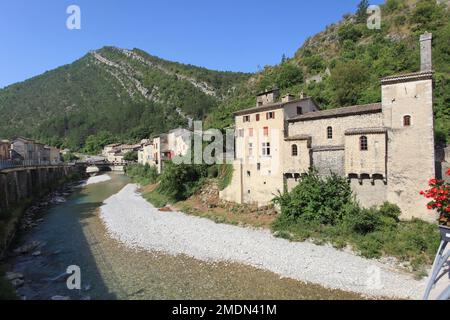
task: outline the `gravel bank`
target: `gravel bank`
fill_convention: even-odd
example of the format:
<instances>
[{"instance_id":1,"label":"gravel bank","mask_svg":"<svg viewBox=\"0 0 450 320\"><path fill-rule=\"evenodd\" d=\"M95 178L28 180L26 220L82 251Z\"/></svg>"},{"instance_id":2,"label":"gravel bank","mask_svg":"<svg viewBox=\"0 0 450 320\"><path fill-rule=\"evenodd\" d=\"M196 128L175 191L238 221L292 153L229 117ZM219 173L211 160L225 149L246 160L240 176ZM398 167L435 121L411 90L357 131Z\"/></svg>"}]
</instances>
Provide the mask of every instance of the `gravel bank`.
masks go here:
<instances>
[{"instance_id":1,"label":"gravel bank","mask_svg":"<svg viewBox=\"0 0 450 320\"><path fill-rule=\"evenodd\" d=\"M329 246L318 246L307 242L299 243L273 237L268 230L258 230L222 224L217 224L210 220L193 216L189 216L179 212L160 212L138 194L136 184L129 184L118 193L106 200L101 208L101 216L110 235L129 247L151 251L158 251L174 255L183 254L208 262L231 261L245 264L277 273L281 276L322 285L329 288L339 289L374 296L385 296L401 298L420 298L425 284L425 280L418 281L408 274L400 273L377 261L363 258L350 253L337 250Z\"/></svg>"},{"instance_id":2,"label":"gravel bank","mask_svg":"<svg viewBox=\"0 0 450 320\"><path fill-rule=\"evenodd\" d=\"M111 180L111 178L110 176L106 174L102 174L102 175L95 176L88 178L88 179L85 184L85 185L89 185L103 182Z\"/></svg>"}]
</instances>

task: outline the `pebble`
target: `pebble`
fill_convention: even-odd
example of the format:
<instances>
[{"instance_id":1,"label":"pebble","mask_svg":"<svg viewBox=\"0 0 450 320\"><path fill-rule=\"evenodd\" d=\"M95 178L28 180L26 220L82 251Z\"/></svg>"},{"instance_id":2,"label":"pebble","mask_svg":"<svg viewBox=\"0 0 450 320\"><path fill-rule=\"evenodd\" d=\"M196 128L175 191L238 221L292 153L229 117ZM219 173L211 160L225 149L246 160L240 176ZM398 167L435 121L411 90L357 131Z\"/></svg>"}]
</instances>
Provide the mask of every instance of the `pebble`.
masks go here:
<instances>
[{"instance_id":1,"label":"pebble","mask_svg":"<svg viewBox=\"0 0 450 320\"><path fill-rule=\"evenodd\" d=\"M137 193L137 185L129 184L118 193L107 199L101 209L101 216L110 235L130 248L164 252L173 255L183 254L207 262L232 261L271 271L285 277L322 285L327 288L340 289L368 295L398 298L420 298L424 290L426 279L417 280L411 275L396 271L390 266L376 260L363 258L355 254L338 250L329 245L318 245L308 242L293 242L273 236L270 231L215 223L211 220L176 212L161 213ZM374 274L379 278L380 285L371 285Z\"/></svg>"}]
</instances>

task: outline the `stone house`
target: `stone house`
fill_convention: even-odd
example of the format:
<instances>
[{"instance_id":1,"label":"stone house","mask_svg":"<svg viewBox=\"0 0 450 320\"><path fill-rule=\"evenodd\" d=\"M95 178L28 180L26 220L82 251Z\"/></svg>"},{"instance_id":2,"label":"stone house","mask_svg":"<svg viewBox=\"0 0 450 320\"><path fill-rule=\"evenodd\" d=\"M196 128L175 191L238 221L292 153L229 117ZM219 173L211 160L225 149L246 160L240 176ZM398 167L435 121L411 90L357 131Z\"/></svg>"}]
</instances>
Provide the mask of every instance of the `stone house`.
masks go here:
<instances>
[{"instance_id":1,"label":"stone house","mask_svg":"<svg viewBox=\"0 0 450 320\"><path fill-rule=\"evenodd\" d=\"M221 198L240 203L255 203L261 206L268 204L277 193L293 189L301 175L313 166L323 175L334 172L347 178L359 202L366 207L381 204L386 201L397 204L402 210L403 218L416 217L429 220L433 218L425 208L426 200L419 193L427 184L428 179L435 176L433 100L433 74L431 66L431 34L425 34L420 37L421 49L421 72L388 77L381 79L382 102L321 111L311 98L290 101L286 96L280 104L272 102L278 93L270 92L259 99L258 107L235 112L236 140L236 153L233 178L230 186L220 193Z\"/></svg>"},{"instance_id":2,"label":"stone house","mask_svg":"<svg viewBox=\"0 0 450 320\"><path fill-rule=\"evenodd\" d=\"M16 137L12 139L11 146L11 156L13 159L27 161L31 163L44 163L49 162L50 157L49 152L45 149L45 145L41 143L34 140L22 137Z\"/></svg>"},{"instance_id":3,"label":"stone house","mask_svg":"<svg viewBox=\"0 0 450 320\"><path fill-rule=\"evenodd\" d=\"M9 140L0 140L0 160L9 160L11 156L10 157L11 144Z\"/></svg>"},{"instance_id":4,"label":"stone house","mask_svg":"<svg viewBox=\"0 0 450 320\"><path fill-rule=\"evenodd\" d=\"M116 143L114 144L110 144L105 146L102 151L102 155L105 157L108 157L108 154L112 151L117 147L121 145L120 143Z\"/></svg>"},{"instance_id":5,"label":"stone house","mask_svg":"<svg viewBox=\"0 0 450 320\"><path fill-rule=\"evenodd\" d=\"M61 152L58 148L50 146L45 146L45 149L48 150L48 155L49 159L48 161L52 164L58 164L62 162L61 156Z\"/></svg>"},{"instance_id":6,"label":"stone house","mask_svg":"<svg viewBox=\"0 0 450 320\"><path fill-rule=\"evenodd\" d=\"M177 128L169 131L168 133L161 134L153 138L152 144L153 148L153 157L151 165L155 165L157 167L158 173L162 172L164 166L164 162L172 160L175 156L182 156L186 155L190 147L191 139L192 132L186 129L181 128Z\"/></svg>"},{"instance_id":7,"label":"stone house","mask_svg":"<svg viewBox=\"0 0 450 320\"><path fill-rule=\"evenodd\" d=\"M155 165L154 158L154 151L153 144L154 143L148 142L144 144L138 152L138 163L142 165L146 165L147 164L153 166Z\"/></svg>"}]
</instances>

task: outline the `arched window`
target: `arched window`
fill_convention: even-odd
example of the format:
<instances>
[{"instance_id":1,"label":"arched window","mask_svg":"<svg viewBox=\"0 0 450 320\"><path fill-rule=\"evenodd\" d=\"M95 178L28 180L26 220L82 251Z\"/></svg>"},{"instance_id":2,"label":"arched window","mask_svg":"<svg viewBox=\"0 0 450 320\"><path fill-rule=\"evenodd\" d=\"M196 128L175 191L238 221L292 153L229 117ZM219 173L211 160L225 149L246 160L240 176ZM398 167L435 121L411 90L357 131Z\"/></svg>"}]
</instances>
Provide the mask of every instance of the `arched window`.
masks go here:
<instances>
[{"instance_id":1,"label":"arched window","mask_svg":"<svg viewBox=\"0 0 450 320\"><path fill-rule=\"evenodd\" d=\"M411 124L411 116L407 115L406 114L403 118L403 126L410 126Z\"/></svg>"},{"instance_id":2,"label":"arched window","mask_svg":"<svg viewBox=\"0 0 450 320\"><path fill-rule=\"evenodd\" d=\"M298 156L298 148L296 144L292 145L292 156Z\"/></svg>"},{"instance_id":3,"label":"arched window","mask_svg":"<svg viewBox=\"0 0 450 320\"><path fill-rule=\"evenodd\" d=\"M333 130L331 126L327 127L327 137L328 139L332 139L333 137Z\"/></svg>"},{"instance_id":4,"label":"arched window","mask_svg":"<svg viewBox=\"0 0 450 320\"><path fill-rule=\"evenodd\" d=\"M363 151L367 151L368 149L368 141L366 136L361 136L360 139L360 150Z\"/></svg>"}]
</instances>

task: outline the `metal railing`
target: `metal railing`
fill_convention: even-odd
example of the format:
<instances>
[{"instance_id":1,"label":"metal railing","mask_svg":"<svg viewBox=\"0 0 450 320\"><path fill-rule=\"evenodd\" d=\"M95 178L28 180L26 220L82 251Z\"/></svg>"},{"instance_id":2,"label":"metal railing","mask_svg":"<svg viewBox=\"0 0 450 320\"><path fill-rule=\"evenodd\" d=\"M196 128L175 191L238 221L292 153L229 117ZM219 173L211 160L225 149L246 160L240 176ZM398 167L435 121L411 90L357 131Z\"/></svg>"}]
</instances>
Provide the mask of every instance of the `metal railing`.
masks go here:
<instances>
[{"instance_id":1,"label":"metal railing","mask_svg":"<svg viewBox=\"0 0 450 320\"><path fill-rule=\"evenodd\" d=\"M57 165L61 165L64 163L62 162L41 161L37 160L0 160L0 170L4 169L15 168L25 167L46 166Z\"/></svg>"}]
</instances>

